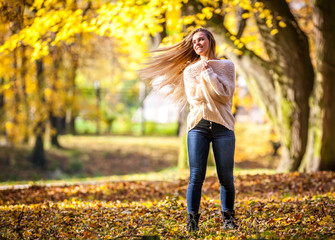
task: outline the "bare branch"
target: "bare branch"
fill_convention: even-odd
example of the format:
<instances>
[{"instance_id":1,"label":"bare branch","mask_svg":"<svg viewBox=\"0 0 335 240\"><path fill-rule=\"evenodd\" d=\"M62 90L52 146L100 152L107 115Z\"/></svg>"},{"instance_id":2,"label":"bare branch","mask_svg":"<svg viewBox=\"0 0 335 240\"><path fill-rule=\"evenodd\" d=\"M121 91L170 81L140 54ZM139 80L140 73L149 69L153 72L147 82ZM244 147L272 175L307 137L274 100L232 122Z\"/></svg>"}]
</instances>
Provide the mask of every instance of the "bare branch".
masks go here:
<instances>
[{"instance_id":1,"label":"bare branch","mask_svg":"<svg viewBox=\"0 0 335 240\"><path fill-rule=\"evenodd\" d=\"M249 13L249 11L245 9L241 8L239 8L239 25L238 32L236 36L238 39L241 38L241 37L246 26L247 20L249 18L245 18L244 19L243 14L248 13Z\"/></svg>"}]
</instances>

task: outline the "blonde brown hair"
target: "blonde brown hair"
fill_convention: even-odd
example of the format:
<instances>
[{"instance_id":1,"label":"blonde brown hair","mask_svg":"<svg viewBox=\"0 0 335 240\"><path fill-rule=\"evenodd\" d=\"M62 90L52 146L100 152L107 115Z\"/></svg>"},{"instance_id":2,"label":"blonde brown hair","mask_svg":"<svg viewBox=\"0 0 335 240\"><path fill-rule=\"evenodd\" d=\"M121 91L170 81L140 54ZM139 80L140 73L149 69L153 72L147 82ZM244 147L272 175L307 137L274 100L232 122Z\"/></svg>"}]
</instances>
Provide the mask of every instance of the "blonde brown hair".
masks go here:
<instances>
[{"instance_id":1,"label":"blonde brown hair","mask_svg":"<svg viewBox=\"0 0 335 240\"><path fill-rule=\"evenodd\" d=\"M186 99L184 87L183 74L184 69L189 65L199 60L200 56L196 54L193 48L193 37L196 32L204 32L209 40L209 47L208 56L215 56L216 43L214 37L210 31L204 28L198 28L191 33L180 42L170 47L160 48L150 52L159 54L150 57L148 62L144 63L146 66L138 71L142 79L151 79L154 88L161 89L164 87L168 87L167 95L179 105L182 106L186 103Z\"/></svg>"}]
</instances>

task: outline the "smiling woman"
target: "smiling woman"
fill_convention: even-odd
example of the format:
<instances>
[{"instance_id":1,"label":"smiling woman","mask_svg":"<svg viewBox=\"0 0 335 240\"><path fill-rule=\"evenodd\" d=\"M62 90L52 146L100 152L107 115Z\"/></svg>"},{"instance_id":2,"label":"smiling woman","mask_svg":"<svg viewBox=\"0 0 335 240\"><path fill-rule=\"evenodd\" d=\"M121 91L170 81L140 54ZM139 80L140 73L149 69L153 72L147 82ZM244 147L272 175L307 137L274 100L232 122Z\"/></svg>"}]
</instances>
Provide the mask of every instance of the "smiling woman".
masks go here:
<instances>
[{"instance_id":1,"label":"smiling woman","mask_svg":"<svg viewBox=\"0 0 335 240\"><path fill-rule=\"evenodd\" d=\"M209 44L209 41L205 34L206 33L201 32L197 32L193 37L193 44L195 52L199 55L204 55L204 57L207 53Z\"/></svg>"},{"instance_id":2,"label":"smiling woman","mask_svg":"<svg viewBox=\"0 0 335 240\"><path fill-rule=\"evenodd\" d=\"M233 97L235 88L235 72L234 65L231 61L217 59L215 53L215 40L211 32L203 28L198 28L179 43L170 47L159 49L153 52L160 54L153 57L140 72L144 78L160 79L152 82L159 88L166 87L170 89L169 95L178 103L184 104L187 102L190 106L190 112L187 119L187 125L188 134L187 141L190 171L190 178L187 190L187 228L189 232L198 231L199 211L202 187L205 177L210 144L212 143L220 186L220 193L222 213L224 223L223 230L234 229L238 227L235 222L234 213L235 190L233 172L235 147L234 118L232 114Z\"/></svg>"},{"instance_id":3,"label":"smiling woman","mask_svg":"<svg viewBox=\"0 0 335 240\"><path fill-rule=\"evenodd\" d=\"M214 37L210 34L207 38L207 34L205 32L199 31L200 32L196 32L193 37L193 48L197 55L204 57L202 58L210 59L214 59L215 57L215 42ZM210 50L209 52L207 51Z\"/></svg>"}]
</instances>

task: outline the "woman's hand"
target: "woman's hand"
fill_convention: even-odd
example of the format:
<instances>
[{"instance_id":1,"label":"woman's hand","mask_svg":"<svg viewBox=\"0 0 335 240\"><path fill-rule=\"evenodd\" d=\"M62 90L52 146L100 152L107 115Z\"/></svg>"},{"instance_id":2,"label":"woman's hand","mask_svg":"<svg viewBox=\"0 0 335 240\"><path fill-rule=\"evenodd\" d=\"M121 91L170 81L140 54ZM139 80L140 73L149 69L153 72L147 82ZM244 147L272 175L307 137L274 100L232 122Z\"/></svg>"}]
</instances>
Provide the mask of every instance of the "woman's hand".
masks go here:
<instances>
[{"instance_id":1,"label":"woman's hand","mask_svg":"<svg viewBox=\"0 0 335 240\"><path fill-rule=\"evenodd\" d=\"M209 63L208 65L208 61L202 61L202 67L201 71L204 71L210 68Z\"/></svg>"}]
</instances>

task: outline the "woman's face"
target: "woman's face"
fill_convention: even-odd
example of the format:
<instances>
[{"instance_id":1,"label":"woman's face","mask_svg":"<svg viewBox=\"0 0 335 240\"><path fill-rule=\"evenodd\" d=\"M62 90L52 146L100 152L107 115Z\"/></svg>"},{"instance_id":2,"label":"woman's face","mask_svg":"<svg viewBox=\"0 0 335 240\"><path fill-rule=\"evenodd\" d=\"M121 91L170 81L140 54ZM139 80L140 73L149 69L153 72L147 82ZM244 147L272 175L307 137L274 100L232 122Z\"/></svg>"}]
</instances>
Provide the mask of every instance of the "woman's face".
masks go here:
<instances>
[{"instance_id":1,"label":"woman's face","mask_svg":"<svg viewBox=\"0 0 335 240\"><path fill-rule=\"evenodd\" d=\"M197 54L201 56L207 56L207 53L209 49L209 41L207 36L206 33L200 31L200 32L195 33L193 36L193 48L196 53Z\"/></svg>"}]
</instances>

